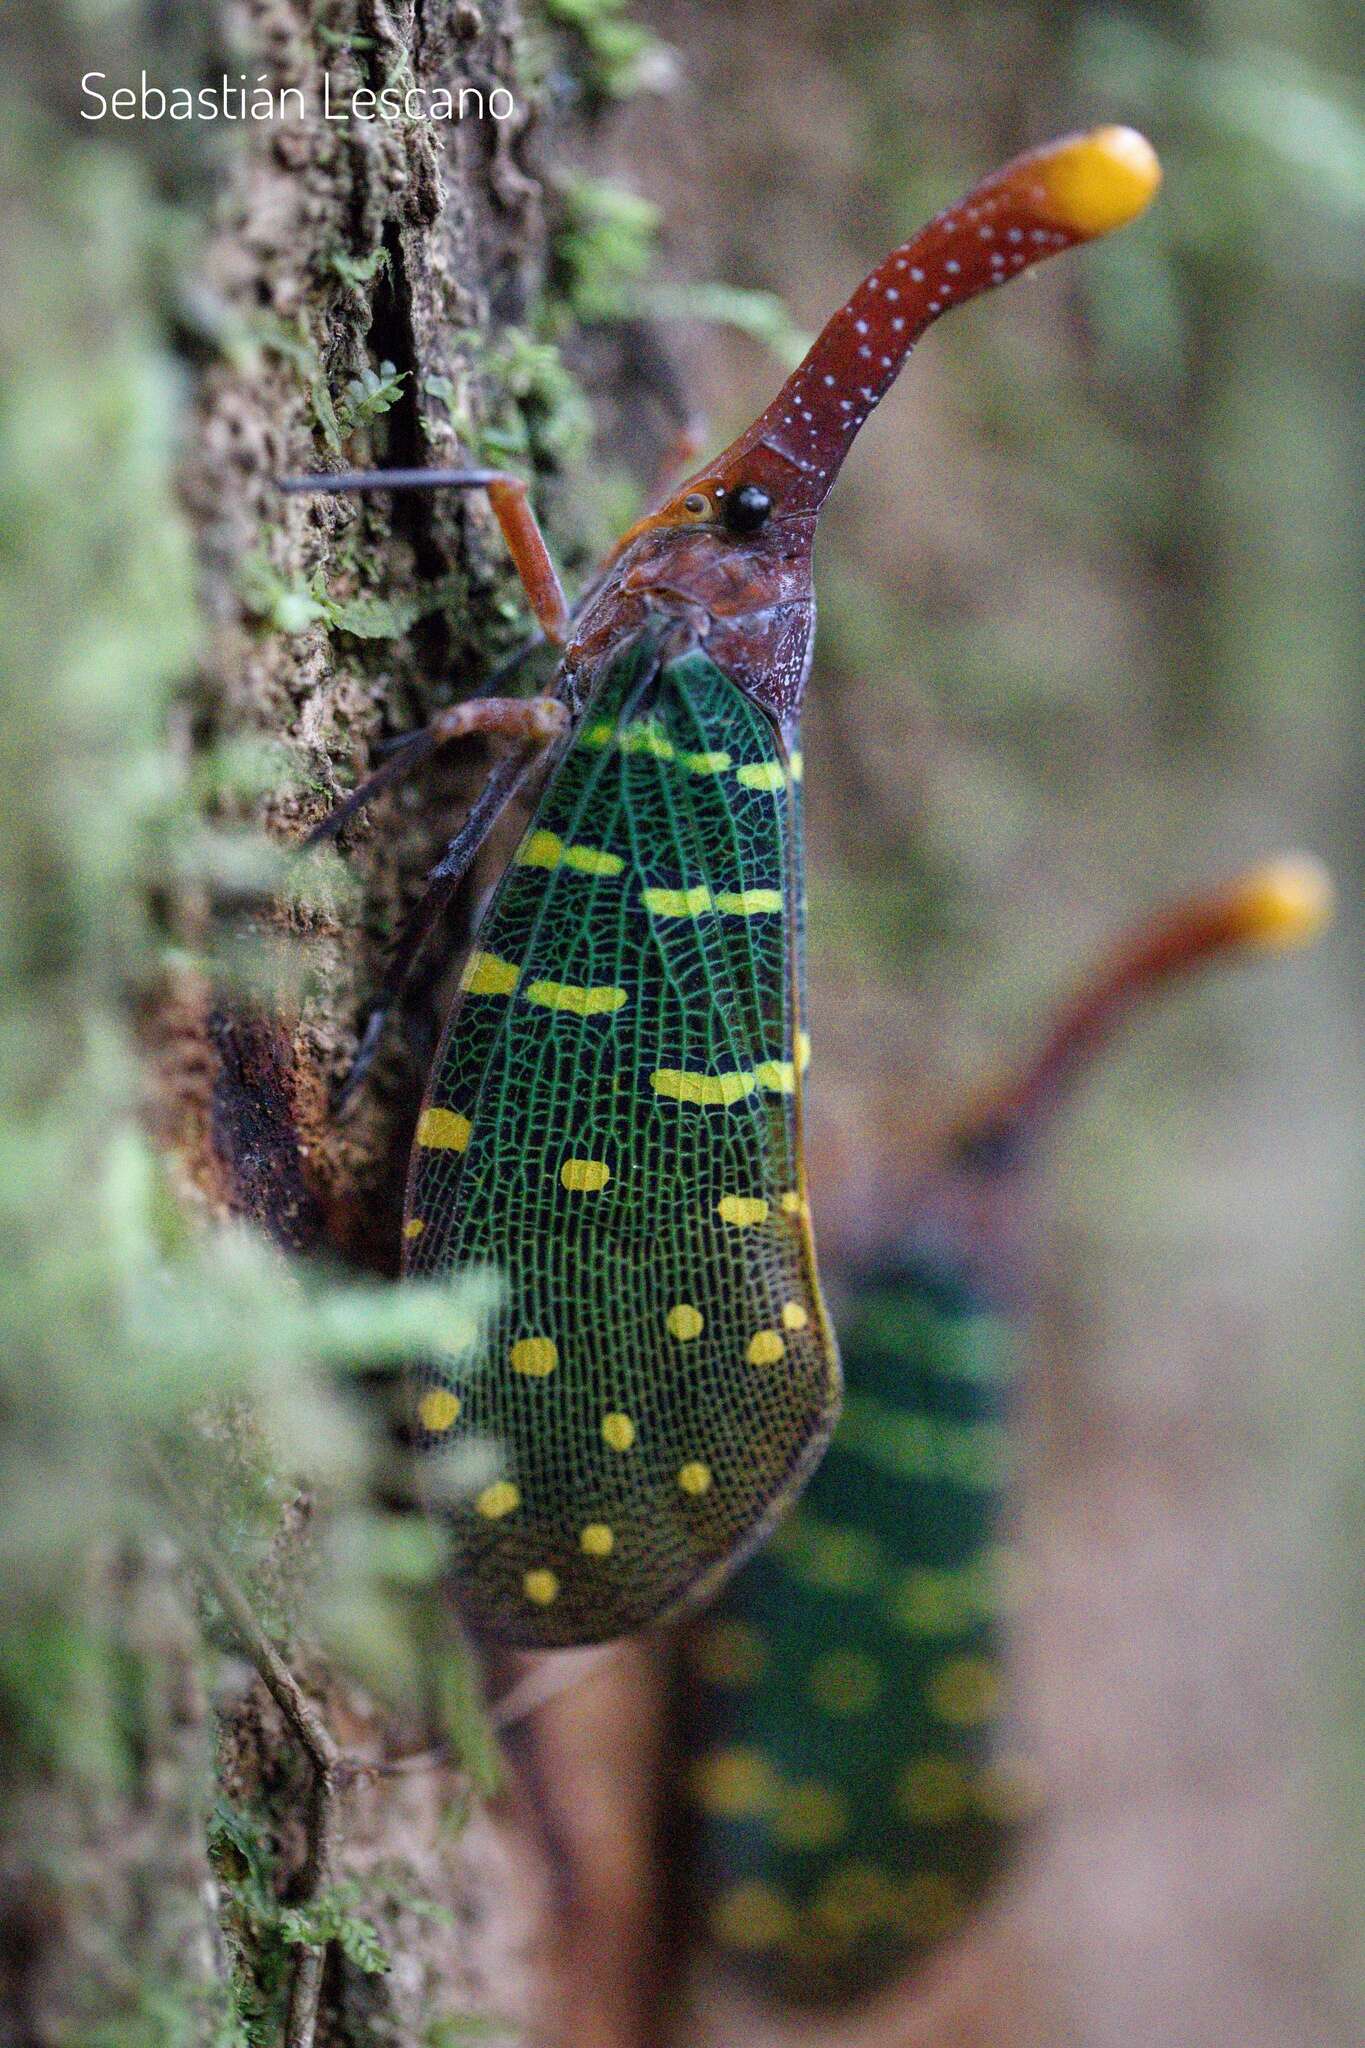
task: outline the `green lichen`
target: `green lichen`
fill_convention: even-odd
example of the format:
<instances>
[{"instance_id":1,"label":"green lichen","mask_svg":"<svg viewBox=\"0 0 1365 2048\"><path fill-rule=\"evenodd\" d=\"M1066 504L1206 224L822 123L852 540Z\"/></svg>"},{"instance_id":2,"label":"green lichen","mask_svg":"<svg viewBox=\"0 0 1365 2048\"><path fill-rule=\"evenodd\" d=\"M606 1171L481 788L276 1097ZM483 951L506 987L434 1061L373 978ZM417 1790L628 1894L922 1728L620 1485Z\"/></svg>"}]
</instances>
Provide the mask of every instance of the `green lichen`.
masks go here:
<instances>
[{"instance_id":1,"label":"green lichen","mask_svg":"<svg viewBox=\"0 0 1365 2048\"><path fill-rule=\"evenodd\" d=\"M391 261L388 250L381 246L362 258L353 256L343 250L333 251L327 259L327 267L346 284L360 286L371 283L380 275L389 271Z\"/></svg>"},{"instance_id":2,"label":"green lichen","mask_svg":"<svg viewBox=\"0 0 1365 2048\"><path fill-rule=\"evenodd\" d=\"M483 355L482 369L487 388L496 395L490 412L477 432L480 459L495 463L519 457L542 469L563 470L582 460L591 442L592 414L580 383L565 364L560 348L554 341L540 340L520 329L506 329Z\"/></svg>"},{"instance_id":3,"label":"green lichen","mask_svg":"<svg viewBox=\"0 0 1365 2048\"><path fill-rule=\"evenodd\" d=\"M319 356L301 315L291 324L270 313L260 312L249 316L246 323L249 331L262 349L274 354L290 364L307 380L322 375Z\"/></svg>"},{"instance_id":4,"label":"green lichen","mask_svg":"<svg viewBox=\"0 0 1365 2048\"><path fill-rule=\"evenodd\" d=\"M296 1950L335 1943L349 1964L368 1977L386 1974L393 1964L374 1923L361 1909L365 1901L361 1886L352 1882L332 1886L303 1907L282 1904L278 1853L269 1817L219 1800L211 1814L208 1832L209 1854L223 1900L223 1920L229 1943L233 2016L242 2048L274 2048L281 2035Z\"/></svg>"},{"instance_id":5,"label":"green lichen","mask_svg":"<svg viewBox=\"0 0 1365 2048\"><path fill-rule=\"evenodd\" d=\"M262 546L245 559L238 572L238 593L247 612L272 630L291 636L302 634L319 625L361 641L381 641L401 638L421 618L439 610L453 597L450 583L443 581L415 592L381 595L372 591L341 597L329 591L324 570L319 567L305 584L290 584L275 570ZM354 571L349 564L343 566L348 581L353 579Z\"/></svg>"},{"instance_id":6,"label":"green lichen","mask_svg":"<svg viewBox=\"0 0 1365 2048\"><path fill-rule=\"evenodd\" d=\"M734 327L767 345L786 368L797 363L809 345L809 337L796 327L778 295L716 282L669 283L655 277L661 216L655 206L613 182L582 177L567 180L560 193L561 221L554 239L554 284L566 314L576 321L589 324L622 320L693 320Z\"/></svg>"},{"instance_id":7,"label":"green lichen","mask_svg":"<svg viewBox=\"0 0 1365 2048\"><path fill-rule=\"evenodd\" d=\"M365 1674L418 1701L432 1659L461 1662L435 1616L439 1551L394 1531L369 1505L379 1451L342 1388L360 1363L388 1364L462 1338L456 1300L295 1270L248 1229L192 1226L142 1125L148 1093L137 1025L173 992L176 928L167 907L278 880L280 853L263 836L206 825L199 805L243 771L228 753L202 755L193 774L173 740L202 646L192 545L172 487L186 381L146 288L147 246L164 204L135 153L65 136L14 110L0 129L0 170L26 197L8 216L13 277L0 308L0 628L7 656L0 688L0 765L7 791L0 845L0 1220L7 1256L0 1319L0 1733L6 1757L3 1822L16 1840L72 1830L71 1859L53 1863L59 1889L86 1851L78 1830L136 1782L156 1655L131 1643L109 1598L112 1561L164 1553L169 1526L149 1449L191 1473L223 1467L222 1444L244 1444L231 1485L199 1493L206 1512L222 1507L215 1544L282 1640L291 1626L267 1558L280 1504L304 1477L327 1504L315 1543L316 1632L336 1659L352 1643ZM82 2041L169 2043L212 2038L183 2017L202 2011L191 1940L144 1957L142 1922L110 1932L64 1988ZM356 638L402 632L417 614L398 600L277 586L266 595L277 625L323 624ZM353 1898L340 1891L302 1920L272 1922L282 1948L326 1934L364 1971L379 1962ZM491 1777L471 1675L439 1675L449 1730ZM310 377L317 362L303 331L259 325L256 339ZM232 955L208 936L199 968L222 986Z\"/></svg>"},{"instance_id":8,"label":"green lichen","mask_svg":"<svg viewBox=\"0 0 1365 2048\"><path fill-rule=\"evenodd\" d=\"M666 45L650 30L629 16L627 0L541 0L546 20L568 33L576 47L572 59L585 91L592 98L627 99L668 68L671 59Z\"/></svg>"},{"instance_id":9,"label":"green lichen","mask_svg":"<svg viewBox=\"0 0 1365 2048\"><path fill-rule=\"evenodd\" d=\"M337 409L337 418L344 433L360 428L385 414L399 401L408 372L398 371L394 363L387 359L381 362L377 370L366 367L346 383L341 403Z\"/></svg>"},{"instance_id":10,"label":"green lichen","mask_svg":"<svg viewBox=\"0 0 1365 2048\"><path fill-rule=\"evenodd\" d=\"M258 314L247 323L247 331L262 349L279 357L296 370L305 385L316 425L332 452L340 454L345 438L383 416L400 400L408 374L386 358L375 368L365 366L347 380L339 396L334 396L316 345L301 314L291 325L270 314ZM337 251L328 260L329 268L353 286L373 280L388 258L382 249L367 259L351 259Z\"/></svg>"},{"instance_id":11,"label":"green lichen","mask_svg":"<svg viewBox=\"0 0 1365 2048\"><path fill-rule=\"evenodd\" d=\"M765 345L785 369L795 367L810 346L811 336L794 323L782 299L775 293L714 282L675 283L647 278L625 296L625 306L639 317L659 322L695 321L732 328Z\"/></svg>"},{"instance_id":12,"label":"green lichen","mask_svg":"<svg viewBox=\"0 0 1365 2048\"><path fill-rule=\"evenodd\" d=\"M375 38L359 32L342 32L321 24L314 24L314 31L318 38L326 47L360 53L368 52L377 47Z\"/></svg>"},{"instance_id":13,"label":"green lichen","mask_svg":"<svg viewBox=\"0 0 1365 2048\"><path fill-rule=\"evenodd\" d=\"M632 288L647 276L656 261L660 214L654 205L614 182L580 176L566 180L559 193L561 220L554 240L555 286L568 314L580 321L618 320L629 311Z\"/></svg>"}]
</instances>

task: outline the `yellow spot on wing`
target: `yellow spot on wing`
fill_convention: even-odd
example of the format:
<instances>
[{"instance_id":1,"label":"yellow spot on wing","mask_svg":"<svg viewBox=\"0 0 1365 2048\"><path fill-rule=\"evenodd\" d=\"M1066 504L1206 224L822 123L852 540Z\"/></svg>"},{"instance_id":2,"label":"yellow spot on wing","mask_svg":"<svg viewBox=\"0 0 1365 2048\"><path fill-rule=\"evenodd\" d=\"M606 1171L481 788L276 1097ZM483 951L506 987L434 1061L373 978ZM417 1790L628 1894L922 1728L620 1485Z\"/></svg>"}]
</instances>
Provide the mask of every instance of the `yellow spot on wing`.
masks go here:
<instances>
[{"instance_id":1,"label":"yellow spot on wing","mask_svg":"<svg viewBox=\"0 0 1365 2048\"><path fill-rule=\"evenodd\" d=\"M547 1569L534 1569L524 1574L523 1587L527 1598L536 1605L547 1606L556 1599L559 1589L559 1582L555 1574Z\"/></svg>"},{"instance_id":2,"label":"yellow spot on wing","mask_svg":"<svg viewBox=\"0 0 1365 2048\"><path fill-rule=\"evenodd\" d=\"M793 1299L784 1304L781 1313L782 1322L787 1329L795 1332L806 1328L810 1320L809 1313L805 1306Z\"/></svg>"},{"instance_id":3,"label":"yellow spot on wing","mask_svg":"<svg viewBox=\"0 0 1365 2048\"><path fill-rule=\"evenodd\" d=\"M710 1923L712 1934L719 1943L733 1949L756 1951L774 1947L788 1940L795 1923L792 1909L775 1889L761 1880L751 1879L735 1884L720 1894L711 1910Z\"/></svg>"},{"instance_id":4,"label":"yellow spot on wing","mask_svg":"<svg viewBox=\"0 0 1365 2048\"><path fill-rule=\"evenodd\" d=\"M565 852L563 858L566 867L579 872L607 877L621 874L625 864L623 857L604 849L599 849L583 845L571 845Z\"/></svg>"},{"instance_id":5,"label":"yellow spot on wing","mask_svg":"<svg viewBox=\"0 0 1365 2048\"><path fill-rule=\"evenodd\" d=\"M803 1216L808 1215L808 1206L800 1190L787 1190L780 1196L780 1206L784 1214Z\"/></svg>"},{"instance_id":6,"label":"yellow spot on wing","mask_svg":"<svg viewBox=\"0 0 1365 2048\"><path fill-rule=\"evenodd\" d=\"M429 1108L423 1112L417 1128L416 1143L423 1148L462 1151L467 1148L472 1128L469 1117L459 1112L444 1108Z\"/></svg>"},{"instance_id":7,"label":"yellow spot on wing","mask_svg":"<svg viewBox=\"0 0 1365 2048\"><path fill-rule=\"evenodd\" d=\"M1009 1544L999 1543L986 1546L962 1571L972 1602L981 1614L1015 1614L1023 1606L1032 1589L1033 1573L1028 1557Z\"/></svg>"},{"instance_id":8,"label":"yellow spot on wing","mask_svg":"<svg viewBox=\"0 0 1365 2048\"><path fill-rule=\"evenodd\" d=\"M753 1817L771 1809L777 1798L779 1787L777 1775L769 1759L759 1750L738 1745L708 1752L696 1761L691 1772L691 1789L696 1802L710 1813L728 1818Z\"/></svg>"},{"instance_id":9,"label":"yellow spot on wing","mask_svg":"<svg viewBox=\"0 0 1365 2048\"><path fill-rule=\"evenodd\" d=\"M784 1340L776 1330L766 1329L756 1333L749 1343L747 1354L749 1363L756 1366L766 1366L777 1362L785 1354Z\"/></svg>"},{"instance_id":10,"label":"yellow spot on wing","mask_svg":"<svg viewBox=\"0 0 1365 2048\"><path fill-rule=\"evenodd\" d=\"M519 967L492 954L476 950L469 958L460 977L461 987L470 994L490 996L510 995L516 986L520 971Z\"/></svg>"},{"instance_id":11,"label":"yellow spot on wing","mask_svg":"<svg viewBox=\"0 0 1365 2048\"><path fill-rule=\"evenodd\" d=\"M721 1197L717 1203L717 1212L722 1221L741 1228L762 1223L768 1216L769 1206L766 1200L730 1194Z\"/></svg>"},{"instance_id":12,"label":"yellow spot on wing","mask_svg":"<svg viewBox=\"0 0 1365 2048\"><path fill-rule=\"evenodd\" d=\"M758 1085L757 1077L753 1073L739 1072L711 1075L669 1069L655 1071L650 1077L651 1086L657 1094L677 1101L706 1106L729 1105L752 1094Z\"/></svg>"},{"instance_id":13,"label":"yellow spot on wing","mask_svg":"<svg viewBox=\"0 0 1365 2048\"><path fill-rule=\"evenodd\" d=\"M419 1217L412 1217L406 1221L403 1227L403 1237L407 1240L412 1241L422 1234L425 1227L424 1220Z\"/></svg>"},{"instance_id":14,"label":"yellow spot on wing","mask_svg":"<svg viewBox=\"0 0 1365 2048\"><path fill-rule=\"evenodd\" d=\"M436 1388L428 1391L421 1399L418 1406L418 1415L422 1426L432 1433L441 1433L450 1428L459 1416L461 1404L458 1397L448 1389Z\"/></svg>"},{"instance_id":15,"label":"yellow spot on wing","mask_svg":"<svg viewBox=\"0 0 1365 2048\"><path fill-rule=\"evenodd\" d=\"M724 914L746 916L783 911L784 900L780 890L756 888L740 892L721 893L715 897L715 907Z\"/></svg>"},{"instance_id":16,"label":"yellow spot on wing","mask_svg":"<svg viewBox=\"0 0 1365 2048\"><path fill-rule=\"evenodd\" d=\"M786 786L786 771L780 762L753 763L742 765L737 772L737 779L743 786L757 790L780 791Z\"/></svg>"},{"instance_id":17,"label":"yellow spot on wing","mask_svg":"<svg viewBox=\"0 0 1365 2048\"><path fill-rule=\"evenodd\" d=\"M808 1031L800 1030L797 1036L797 1059L799 1071L804 1074L810 1065L811 1055L811 1038Z\"/></svg>"},{"instance_id":18,"label":"yellow spot on wing","mask_svg":"<svg viewBox=\"0 0 1365 2048\"><path fill-rule=\"evenodd\" d=\"M526 1376L544 1377L554 1370L558 1361L557 1347L551 1339L540 1335L518 1340L510 1348L509 1359L514 1370Z\"/></svg>"},{"instance_id":19,"label":"yellow spot on wing","mask_svg":"<svg viewBox=\"0 0 1365 2048\"><path fill-rule=\"evenodd\" d=\"M966 1618L959 1573L917 1567L903 1576L890 1604L893 1617L909 1634L944 1635L960 1630Z\"/></svg>"},{"instance_id":20,"label":"yellow spot on wing","mask_svg":"<svg viewBox=\"0 0 1365 2048\"><path fill-rule=\"evenodd\" d=\"M756 888L735 892L722 892L714 896L708 886L700 884L681 888L650 886L641 891L643 906L654 915L675 917L696 916L712 908L726 915L748 916L780 912L784 909L784 897L778 889Z\"/></svg>"},{"instance_id":21,"label":"yellow spot on wing","mask_svg":"<svg viewBox=\"0 0 1365 2048\"><path fill-rule=\"evenodd\" d=\"M577 872L605 876L614 876L621 873L625 865L623 857L612 852L583 845L565 845L558 834L542 829L529 834L514 857L515 864L552 870L562 865Z\"/></svg>"},{"instance_id":22,"label":"yellow spot on wing","mask_svg":"<svg viewBox=\"0 0 1365 2048\"><path fill-rule=\"evenodd\" d=\"M564 852L563 842L557 834L547 830L536 830L525 839L514 857L515 864L552 870L559 864Z\"/></svg>"},{"instance_id":23,"label":"yellow spot on wing","mask_svg":"<svg viewBox=\"0 0 1365 2048\"><path fill-rule=\"evenodd\" d=\"M488 1485L478 1496L475 1503L476 1510L482 1517L492 1520L500 1519L513 1512L520 1504L519 1489L511 1481L501 1480Z\"/></svg>"},{"instance_id":24,"label":"yellow spot on wing","mask_svg":"<svg viewBox=\"0 0 1365 2048\"><path fill-rule=\"evenodd\" d=\"M794 1576L823 1590L842 1594L869 1590L880 1573L880 1551L877 1542L862 1529L816 1522L807 1511L799 1511L780 1525L773 1538L773 1549Z\"/></svg>"},{"instance_id":25,"label":"yellow spot on wing","mask_svg":"<svg viewBox=\"0 0 1365 2048\"><path fill-rule=\"evenodd\" d=\"M812 1905L812 1912L830 1933L850 1938L862 1930L893 1922L897 1915L897 1890L887 1872L867 1863L846 1863L836 1868L821 1886Z\"/></svg>"},{"instance_id":26,"label":"yellow spot on wing","mask_svg":"<svg viewBox=\"0 0 1365 2048\"><path fill-rule=\"evenodd\" d=\"M675 758L675 749L673 744L654 722L646 720L631 722L620 734L620 750L626 754L649 754L661 760L671 760Z\"/></svg>"},{"instance_id":27,"label":"yellow spot on wing","mask_svg":"<svg viewBox=\"0 0 1365 2048\"><path fill-rule=\"evenodd\" d=\"M902 1809L911 1821L928 1826L942 1826L958 1819L966 1808L968 1791L966 1773L961 1764L948 1757L924 1756L909 1764L900 1778L897 1796Z\"/></svg>"},{"instance_id":28,"label":"yellow spot on wing","mask_svg":"<svg viewBox=\"0 0 1365 2048\"><path fill-rule=\"evenodd\" d=\"M570 1158L563 1163L560 1169L560 1180L566 1190L572 1192L597 1192L606 1186L612 1177L610 1167L604 1162L583 1158Z\"/></svg>"},{"instance_id":29,"label":"yellow spot on wing","mask_svg":"<svg viewBox=\"0 0 1365 2048\"><path fill-rule=\"evenodd\" d=\"M599 1558L608 1556L614 1548L614 1533L608 1525L601 1523L590 1523L583 1528L580 1535L580 1548L586 1555Z\"/></svg>"},{"instance_id":30,"label":"yellow spot on wing","mask_svg":"<svg viewBox=\"0 0 1365 2048\"><path fill-rule=\"evenodd\" d=\"M680 889L649 887L642 889L641 900L646 910L655 915L673 917L689 917L698 915L712 906L711 890L703 884Z\"/></svg>"},{"instance_id":31,"label":"yellow spot on wing","mask_svg":"<svg viewBox=\"0 0 1365 2048\"><path fill-rule=\"evenodd\" d=\"M979 1657L960 1657L947 1660L932 1674L927 1691L930 1705L939 1718L952 1725L973 1725L987 1719L996 1707L1000 1694L1000 1680L992 1664Z\"/></svg>"},{"instance_id":32,"label":"yellow spot on wing","mask_svg":"<svg viewBox=\"0 0 1365 2048\"><path fill-rule=\"evenodd\" d=\"M792 780L799 783L803 776L803 756L800 750L794 750L789 757L789 767Z\"/></svg>"},{"instance_id":33,"label":"yellow spot on wing","mask_svg":"<svg viewBox=\"0 0 1365 2048\"><path fill-rule=\"evenodd\" d=\"M628 1451L634 1445L636 1437L635 1425L630 1416L622 1412L611 1412L604 1416L601 1426L601 1434L608 1447L619 1452Z\"/></svg>"},{"instance_id":34,"label":"yellow spot on wing","mask_svg":"<svg viewBox=\"0 0 1365 2048\"><path fill-rule=\"evenodd\" d=\"M678 1471L677 1482L681 1490L690 1496L697 1497L707 1492L712 1484L712 1476L709 1466L699 1460L686 1462Z\"/></svg>"},{"instance_id":35,"label":"yellow spot on wing","mask_svg":"<svg viewBox=\"0 0 1365 2048\"><path fill-rule=\"evenodd\" d=\"M760 1064L756 1070L756 1077L759 1084L769 1091L786 1094L794 1093L796 1086L796 1070L791 1061L777 1062L771 1061Z\"/></svg>"},{"instance_id":36,"label":"yellow spot on wing","mask_svg":"<svg viewBox=\"0 0 1365 2048\"><path fill-rule=\"evenodd\" d=\"M725 751L714 751L699 753L682 753L677 757L684 767L698 775L724 773L732 764L732 757Z\"/></svg>"},{"instance_id":37,"label":"yellow spot on wing","mask_svg":"<svg viewBox=\"0 0 1365 2048\"><path fill-rule=\"evenodd\" d=\"M679 1303L670 1308L665 1319L667 1329L673 1337L682 1342L692 1341L701 1333L704 1319L696 1307L686 1303Z\"/></svg>"},{"instance_id":38,"label":"yellow spot on wing","mask_svg":"<svg viewBox=\"0 0 1365 2048\"><path fill-rule=\"evenodd\" d=\"M1043 1801L1043 1787L1037 1772L1026 1758L1004 1756L985 1766L972 1786L972 1799L978 1811L988 1819L1008 1825L1019 1823L1037 1811Z\"/></svg>"},{"instance_id":39,"label":"yellow spot on wing","mask_svg":"<svg viewBox=\"0 0 1365 2048\"><path fill-rule=\"evenodd\" d=\"M609 720L597 720L582 732L582 743L595 748L609 746L615 737L616 728Z\"/></svg>"},{"instance_id":40,"label":"yellow spot on wing","mask_svg":"<svg viewBox=\"0 0 1365 2048\"><path fill-rule=\"evenodd\" d=\"M613 1013L621 1008L628 1000L625 988L613 986L592 987L541 980L529 984L524 992L527 1000L542 1006L585 1017Z\"/></svg>"}]
</instances>

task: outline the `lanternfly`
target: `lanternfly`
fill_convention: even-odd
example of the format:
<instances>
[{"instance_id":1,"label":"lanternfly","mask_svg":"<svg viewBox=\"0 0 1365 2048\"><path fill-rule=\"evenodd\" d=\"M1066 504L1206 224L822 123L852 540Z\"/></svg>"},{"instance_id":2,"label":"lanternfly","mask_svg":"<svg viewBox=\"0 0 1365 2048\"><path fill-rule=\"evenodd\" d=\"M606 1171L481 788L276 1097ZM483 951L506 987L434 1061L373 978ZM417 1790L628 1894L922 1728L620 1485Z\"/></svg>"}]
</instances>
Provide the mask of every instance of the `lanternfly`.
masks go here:
<instances>
[{"instance_id":1,"label":"lanternfly","mask_svg":"<svg viewBox=\"0 0 1365 2048\"><path fill-rule=\"evenodd\" d=\"M860 426L894 380L911 346L943 309L1140 214L1160 180L1152 149L1129 129L1104 129L1029 152L987 179L869 273L754 425L627 532L571 612L517 478L485 469L297 479L308 489L486 488L545 636L563 650L552 691L539 699L485 697L457 705L333 815L327 831L439 739L487 729L521 744L494 771L397 951L399 976L538 748L551 747L549 775L531 827L485 914L429 1078L407 1189L406 1270L425 1277L490 1266L504 1278L502 1302L462 1353L430 1361L414 1374L414 1429L432 1495L453 1531L453 1590L475 1628L514 1643L547 1648L610 1638L655 1620L713 1587L756 1543L819 1460L839 1408L839 1364L816 1273L801 1151L807 1048L803 1019L800 711L813 637L812 548L818 511ZM471 1448L485 1466L471 1486Z\"/></svg>"}]
</instances>

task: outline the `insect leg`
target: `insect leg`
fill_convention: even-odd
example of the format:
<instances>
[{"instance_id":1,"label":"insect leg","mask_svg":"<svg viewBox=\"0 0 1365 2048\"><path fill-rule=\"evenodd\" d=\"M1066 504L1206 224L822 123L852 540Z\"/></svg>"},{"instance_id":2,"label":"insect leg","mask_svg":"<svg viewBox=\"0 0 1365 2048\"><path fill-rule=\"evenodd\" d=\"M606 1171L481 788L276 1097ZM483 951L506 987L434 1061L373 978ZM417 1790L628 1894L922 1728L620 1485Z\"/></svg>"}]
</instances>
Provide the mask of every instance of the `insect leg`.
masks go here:
<instances>
[{"instance_id":1,"label":"insect leg","mask_svg":"<svg viewBox=\"0 0 1365 2048\"><path fill-rule=\"evenodd\" d=\"M371 1065L389 1017L426 942L497 821L534 766L543 741L531 752L526 744L495 764L467 817L428 876L426 890L400 930L381 989L368 1005L355 1057L336 1094L335 1107L339 1114L353 1099ZM628 718L645 701L657 678L660 665L657 650L652 650L622 713ZM537 704L563 710L556 700L542 699L510 700L525 706Z\"/></svg>"},{"instance_id":2,"label":"insect leg","mask_svg":"<svg viewBox=\"0 0 1365 2048\"><path fill-rule=\"evenodd\" d=\"M491 695L475 697L444 709L430 724L391 743L386 761L329 812L303 839L305 850L334 837L342 827L384 790L400 780L444 742L479 734L491 734L513 741L522 754L539 749L560 736L570 723L570 712L560 700L546 693L522 699Z\"/></svg>"},{"instance_id":3,"label":"insect leg","mask_svg":"<svg viewBox=\"0 0 1365 2048\"><path fill-rule=\"evenodd\" d=\"M438 741L434 721L427 726L396 735L379 743L373 751L385 765L368 776L305 836L302 844L305 849L335 836L345 823L382 791L397 782L429 755ZM485 694L497 695L499 685L508 681L545 642L539 632L522 643L490 676Z\"/></svg>"},{"instance_id":4,"label":"insect leg","mask_svg":"<svg viewBox=\"0 0 1365 2048\"><path fill-rule=\"evenodd\" d=\"M521 670L532 656L546 645L543 635L537 631L519 644L490 674L484 689L477 694L499 694L502 686ZM382 759L399 750L415 735L411 732L396 735L378 742L373 749L375 756Z\"/></svg>"},{"instance_id":5,"label":"insect leg","mask_svg":"<svg viewBox=\"0 0 1365 2048\"><path fill-rule=\"evenodd\" d=\"M559 646L566 638L570 610L530 501L527 483L508 472L483 468L429 469L321 472L280 479L279 488L288 494L360 494L382 491L479 488L486 491L531 606L547 640Z\"/></svg>"},{"instance_id":6,"label":"insect leg","mask_svg":"<svg viewBox=\"0 0 1365 2048\"><path fill-rule=\"evenodd\" d=\"M428 875L425 892L401 928L381 987L367 1006L355 1056L336 1093L335 1108L339 1114L353 1100L369 1070L389 1018L400 997L412 969L441 914L446 909L488 835L534 765L535 753L524 747L495 764L470 811L441 858Z\"/></svg>"}]
</instances>

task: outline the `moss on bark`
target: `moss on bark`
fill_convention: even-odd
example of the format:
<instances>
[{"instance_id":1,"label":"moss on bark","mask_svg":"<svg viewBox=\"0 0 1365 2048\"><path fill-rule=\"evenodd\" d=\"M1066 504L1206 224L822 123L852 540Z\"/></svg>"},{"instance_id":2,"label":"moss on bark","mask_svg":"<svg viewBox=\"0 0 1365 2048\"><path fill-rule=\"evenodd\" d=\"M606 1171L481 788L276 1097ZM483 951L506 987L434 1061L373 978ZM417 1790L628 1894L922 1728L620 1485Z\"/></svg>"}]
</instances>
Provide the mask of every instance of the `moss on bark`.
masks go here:
<instances>
[{"instance_id":1,"label":"moss on bark","mask_svg":"<svg viewBox=\"0 0 1365 2048\"><path fill-rule=\"evenodd\" d=\"M318 1367L400 1357L440 1305L393 1304L388 1245L418 1073L395 1045L359 1115L338 1126L326 1103L397 920L481 764L438 764L414 801L389 800L335 858L296 871L285 850L367 764L376 741L475 685L522 615L494 528L476 501L283 501L272 479L341 456L357 464L511 454L552 488L583 435L583 404L545 341L546 220L534 149L552 99L512 0L400 5L381 0L256 0L191 11L72 3L11 14L2 147L12 278L0 316L0 435L4 452L5 822L0 1157L13 1278L7 1302L0 1711L4 1734L0 2038L49 2042L275 2041L299 1945L326 1950L318 2040L415 2044L460 2040L462 2014L525 2015L535 1890L486 1816L466 1825L471 1786L486 1781L463 1666L438 1621L439 1546L372 1505L383 1449ZM341 1748L374 1757L463 1730L462 1770L356 1783L344 1796L344 1850L326 1888L305 1900L307 1768L208 1595L196 1605L144 1454L161 1443L274 1641L298 1656ZM453 125L82 123L79 80L97 68L115 85L143 67L163 83L247 72L318 95L397 81L511 90L515 116ZM372 1286L330 1279L320 1258L375 1273Z\"/></svg>"}]
</instances>

